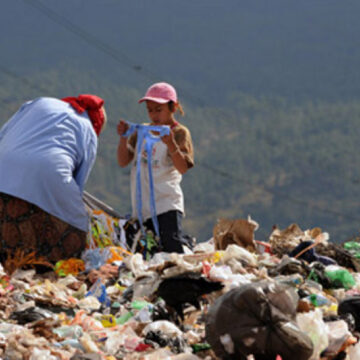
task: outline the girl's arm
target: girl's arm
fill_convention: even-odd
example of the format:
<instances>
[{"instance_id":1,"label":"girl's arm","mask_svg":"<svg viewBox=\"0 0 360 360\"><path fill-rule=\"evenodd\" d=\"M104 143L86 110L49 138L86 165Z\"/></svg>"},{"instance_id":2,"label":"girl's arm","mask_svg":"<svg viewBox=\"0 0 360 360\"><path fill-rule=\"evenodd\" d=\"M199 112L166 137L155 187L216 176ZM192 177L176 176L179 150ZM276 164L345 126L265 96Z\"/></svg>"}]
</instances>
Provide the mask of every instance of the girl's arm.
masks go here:
<instances>
[{"instance_id":1,"label":"girl's arm","mask_svg":"<svg viewBox=\"0 0 360 360\"><path fill-rule=\"evenodd\" d=\"M133 152L132 152L128 149L127 138L123 137L120 137L119 146L118 144L117 153L117 157L118 163L120 167L125 167L132 161L134 154Z\"/></svg>"},{"instance_id":2,"label":"girl's arm","mask_svg":"<svg viewBox=\"0 0 360 360\"><path fill-rule=\"evenodd\" d=\"M188 163L184 154L183 154L180 149L176 144L176 147L172 152L168 146L169 152L172 159L173 163L175 167L181 174L185 174L189 168Z\"/></svg>"},{"instance_id":3,"label":"girl's arm","mask_svg":"<svg viewBox=\"0 0 360 360\"><path fill-rule=\"evenodd\" d=\"M176 141L175 138L173 131L172 132L171 130L170 135L166 135L162 137L162 141L167 145L169 153L175 167L181 174L185 174L186 173L188 169L192 167L192 164L189 164L189 162L188 157L186 153Z\"/></svg>"}]
</instances>

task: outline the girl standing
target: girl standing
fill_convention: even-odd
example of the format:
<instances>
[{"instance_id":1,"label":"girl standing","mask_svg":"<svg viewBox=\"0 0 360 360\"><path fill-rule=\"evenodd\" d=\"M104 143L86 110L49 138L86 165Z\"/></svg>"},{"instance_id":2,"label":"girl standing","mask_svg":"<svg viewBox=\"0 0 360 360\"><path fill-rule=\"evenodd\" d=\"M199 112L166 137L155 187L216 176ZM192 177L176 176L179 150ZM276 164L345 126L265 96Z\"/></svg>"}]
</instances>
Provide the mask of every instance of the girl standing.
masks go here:
<instances>
[{"instance_id":1,"label":"girl standing","mask_svg":"<svg viewBox=\"0 0 360 360\"><path fill-rule=\"evenodd\" d=\"M156 209L156 214L159 225L160 239L163 251L182 253L182 219L184 215L184 199L182 190L180 186L183 174L194 165L193 148L191 137L189 130L175 119L175 114L178 110L183 116L183 110L178 100L175 88L167 83L162 82L151 85L144 96L138 103L146 102L146 106L151 125L166 125L170 127L170 133L161 137L161 141L156 142L152 150L151 161ZM125 167L132 161L131 178L131 195L133 216L137 218L136 193L136 161L134 156L137 152L137 134L135 133L128 138L124 136L130 125L122 119L118 124L117 131L120 136L117 154L118 162L121 167ZM147 166L148 154L142 148L141 164L142 214L145 226L153 230L149 200L149 176Z\"/></svg>"}]
</instances>

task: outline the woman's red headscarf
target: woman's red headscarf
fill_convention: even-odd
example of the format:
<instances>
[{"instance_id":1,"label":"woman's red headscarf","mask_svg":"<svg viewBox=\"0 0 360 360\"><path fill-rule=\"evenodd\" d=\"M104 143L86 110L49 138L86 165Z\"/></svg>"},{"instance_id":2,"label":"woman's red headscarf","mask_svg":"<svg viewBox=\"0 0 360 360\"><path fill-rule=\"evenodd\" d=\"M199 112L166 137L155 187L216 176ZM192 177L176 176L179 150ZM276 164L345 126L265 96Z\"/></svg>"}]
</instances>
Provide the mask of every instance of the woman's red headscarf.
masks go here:
<instances>
[{"instance_id":1,"label":"woman's red headscarf","mask_svg":"<svg viewBox=\"0 0 360 360\"><path fill-rule=\"evenodd\" d=\"M105 120L104 112L103 112L102 108L104 104L104 100L99 97L95 95L86 94L82 94L77 97L68 97L61 99L61 100L71 104L71 106L80 114L87 110L87 112L97 136L99 136L100 133Z\"/></svg>"}]
</instances>

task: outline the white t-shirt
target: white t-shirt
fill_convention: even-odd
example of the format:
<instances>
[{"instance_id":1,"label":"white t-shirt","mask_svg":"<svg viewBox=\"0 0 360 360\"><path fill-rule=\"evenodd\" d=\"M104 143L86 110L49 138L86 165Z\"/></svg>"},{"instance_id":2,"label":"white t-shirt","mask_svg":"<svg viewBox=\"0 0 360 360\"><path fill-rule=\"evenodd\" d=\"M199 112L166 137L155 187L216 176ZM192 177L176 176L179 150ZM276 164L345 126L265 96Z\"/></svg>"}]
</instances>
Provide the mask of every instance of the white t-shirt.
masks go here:
<instances>
[{"instance_id":1,"label":"white t-shirt","mask_svg":"<svg viewBox=\"0 0 360 360\"><path fill-rule=\"evenodd\" d=\"M154 144L152 151L152 172L153 178L156 216L171 210L178 210L184 214L184 196L180 184L182 179L182 175L174 166L166 145L161 140ZM141 180L142 202L142 218L144 222L151 217L149 177L147 155L146 151L142 148L141 155ZM193 167L193 152L191 138L190 134L187 128L179 124L174 131L176 140L181 150L185 152L190 167ZM138 218L136 198L136 176L137 154L137 143L134 149L131 143L136 141L136 137L129 141L129 149L134 152L134 158L132 162L131 175L131 197L133 213L133 217Z\"/></svg>"}]
</instances>

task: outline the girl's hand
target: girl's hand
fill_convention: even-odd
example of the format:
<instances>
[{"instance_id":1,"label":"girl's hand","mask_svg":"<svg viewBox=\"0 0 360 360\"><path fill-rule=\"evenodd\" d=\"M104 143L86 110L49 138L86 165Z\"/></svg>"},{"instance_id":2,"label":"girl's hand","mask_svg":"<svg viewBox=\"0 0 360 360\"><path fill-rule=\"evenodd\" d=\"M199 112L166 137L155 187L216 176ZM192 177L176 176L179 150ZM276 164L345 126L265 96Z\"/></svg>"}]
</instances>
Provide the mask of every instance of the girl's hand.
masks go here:
<instances>
[{"instance_id":1,"label":"girl's hand","mask_svg":"<svg viewBox=\"0 0 360 360\"><path fill-rule=\"evenodd\" d=\"M170 134L168 135L163 135L161 138L162 142L165 143L168 147L168 148L172 146L172 145L176 146L176 145L173 132L170 129Z\"/></svg>"},{"instance_id":2,"label":"girl's hand","mask_svg":"<svg viewBox=\"0 0 360 360\"><path fill-rule=\"evenodd\" d=\"M125 121L122 119L121 119L117 126L117 131L118 135L123 136L129 128L129 124Z\"/></svg>"},{"instance_id":3,"label":"girl's hand","mask_svg":"<svg viewBox=\"0 0 360 360\"><path fill-rule=\"evenodd\" d=\"M161 137L162 142L166 144L168 148L169 153L172 154L179 150L177 143L175 141L174 135L172 131L171 130L169 135L165 135Z\"/></svg>"}]
</instances>

